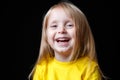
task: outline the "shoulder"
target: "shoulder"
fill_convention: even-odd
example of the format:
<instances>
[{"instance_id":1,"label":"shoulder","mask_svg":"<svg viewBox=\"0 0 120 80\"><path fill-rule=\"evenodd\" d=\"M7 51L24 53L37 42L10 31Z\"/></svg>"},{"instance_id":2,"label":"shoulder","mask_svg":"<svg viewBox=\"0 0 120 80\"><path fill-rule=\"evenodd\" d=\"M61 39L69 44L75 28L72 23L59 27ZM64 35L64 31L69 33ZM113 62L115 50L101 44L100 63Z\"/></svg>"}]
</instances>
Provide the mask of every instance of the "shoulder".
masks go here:
<instances>
[{"instance_id":1,"label":"shoulder","mask_svg":"<svg viewBox=\"0 0 120 80\"><path fill-rule=\"evenodd\" d=\"M48 64L46 60L41 60L40 62L35 65L33 76L33 80L42 80L43 76L44 76L46 71L47 65Z\"/></svg>"},{"instance_id":2,"label":"shoulder","mask_svg":"<svg viewBox=\"0 0 120 80\"><path fill-rule=\"evenodd\" d=\"M48 65L52 60L54 58L50 58L47 60L48 59L43 59L38 63L37 63L35 67L38 71L42 71L46 69Z\"/></svg>"},{"instance_id":3,"label":"shoulder","mask_svg":"<svg viewBox=\"0 0 120 80\"><path fill-rule=\"evenodd\" d=\"M40 62L42 63L37 63L35 67L35 73L39 73L38 74L42 73L45 69L47 63L44 61Z\"/></svg>"},{"instance_id":4,"label":"shoulder","mask_svg":"<svg viewBox=\"0 0 120 80\"><path fill-rule=\"evenodd\" d=\"M78 59L77 64L81 63L80 64L80 65L89 66L98 66L98 63L95 61L90 59L90 58L86 56L84 57L80 57L82 58Z\"/></svg>"},{"instance_id":5,"label":"shoulder","mask_svg":"<svg viewBox=\"0 0 120 80\"><path fill-rule=\"evenodd\" d=\"M100 80L101 78L101 76L99 66L97 62L92 60L88 57L84 57L78 60L79 64L81 64L82 75L84 75L85 80L91 79L89 80L96 80L94 79Z\"/></svg>"},{"instance_id":6,"label":"shoulder","mask_svg":"<svg viewBox=\"0 0 120 80\"><path fill-rule=\"evenodd\" d=\"M92 60L88 57L83 57L79 59L78 59L77 63L76 63L80 70L82 70L83 74L85 72L86 74L86 72L90 73L91 71L91 74L94 70L99 69L98 63L97 62Z\"/></svg>"}]
</instances>

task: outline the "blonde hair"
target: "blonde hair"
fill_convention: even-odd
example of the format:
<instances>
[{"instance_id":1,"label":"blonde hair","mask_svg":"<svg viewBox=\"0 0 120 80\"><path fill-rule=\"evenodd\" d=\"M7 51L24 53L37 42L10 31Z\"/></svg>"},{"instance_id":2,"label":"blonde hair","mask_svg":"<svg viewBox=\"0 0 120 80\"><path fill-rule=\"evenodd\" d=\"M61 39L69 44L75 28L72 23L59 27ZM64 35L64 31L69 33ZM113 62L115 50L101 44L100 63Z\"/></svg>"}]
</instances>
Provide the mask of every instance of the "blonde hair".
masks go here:
<instances>
[{"instance_id":1,"label":"blonde hair","mask_svg":"<svg viewBox=\"0 0 120 80\"><path fill-rule=\"evenodd\" d=\"M54 53L52 48L50 46L47 41L46 31L47 27L47 23L50 15L53 9L58 8L62 8L66 13L68 15L73 19L74 22L75 20L76 32L76 40L74 46L73 44L73 48L71 56L71 60L74 61L72 60L77 60L79 58L83 56L87 56L92 60L96 61L97 63L96 53L94 40L89 24L86 17L82 11L73 4L70 2L61 2L57 4L56 4L50 8L44 17L43 22L42 35L40 49L38 58L36 62L36 64L40 62L41 60L41 59L45 58L46 61L48 58L49 57L54 57ZM33 70L29 76L30 77L33 73L34 69Z\"/></svg>"},{"instance_id":2,"label":"blonde hair","mask_svg":"<svg viewBox=\"0 0 120 80\"><path fill-rule=\"evenodd\" d=\"M42 57L45 57L49 55L49 56L54 57L54 53L52 48L49 45L47 41L47 39L46 32L48 19L53 9L58 7L63 9L66 13L66 14L70 15L70 16L73 20L74 22L75 20L76 32L76 42L74 46L72 51L73 51L71 58L71 60L74 60L82 56L86 56L86 55L90 57L92 59L96 58L95 57L95 46L93 36L91 32L90 27L87 20L85 15L84 15L82 11L76 7L71 3L71 4L63 2L60 3L55 5L51 7L47 13L46 14L43 21L43 26L42 33L41 44L40 49L38 62Z\"/></svg>"}]
</instances>

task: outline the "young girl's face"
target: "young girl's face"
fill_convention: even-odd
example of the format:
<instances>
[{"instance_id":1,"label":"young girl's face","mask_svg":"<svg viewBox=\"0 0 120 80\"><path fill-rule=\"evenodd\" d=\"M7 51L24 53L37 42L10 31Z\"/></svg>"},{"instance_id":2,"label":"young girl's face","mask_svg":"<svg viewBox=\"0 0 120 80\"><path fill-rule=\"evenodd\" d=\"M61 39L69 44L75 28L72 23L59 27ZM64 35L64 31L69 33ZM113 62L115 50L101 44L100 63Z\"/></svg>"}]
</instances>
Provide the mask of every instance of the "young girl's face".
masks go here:
<instances>
[{"instance_id":1,"label":"young girl's face","mask_svg":"<svg viewBox=\"0 0 120 80\"><path fill-rule=\"evenodd\" d=\"M75 42L75 24L71 17L65 13L65 11L61 8L55 8L55 10L54 8L50 14L49 19L48 17L47 30L47 39L49 44L53 49L55 53L56 54L60 53L58 54L69 55L71 53L73 46Z\"/></svg>"}]
</instances>

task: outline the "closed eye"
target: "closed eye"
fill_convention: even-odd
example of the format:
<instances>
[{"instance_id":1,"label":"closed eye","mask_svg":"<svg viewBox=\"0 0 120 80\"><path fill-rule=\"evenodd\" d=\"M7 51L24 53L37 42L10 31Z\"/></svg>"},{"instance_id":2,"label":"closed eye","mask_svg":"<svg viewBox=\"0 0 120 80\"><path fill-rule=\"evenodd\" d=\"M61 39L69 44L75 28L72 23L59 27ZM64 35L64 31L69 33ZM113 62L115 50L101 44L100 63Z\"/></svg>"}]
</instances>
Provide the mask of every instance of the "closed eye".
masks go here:
<instances>
[{"instance_id":1,"label":"closed eye","mask_svg":"<svg viewBox=\"0 0 120 80\"><path fill-rule=\"evenodd\" d=\"M51 25L50 28L57 28L57 25Z\"/></svg>"},{"instance_id":2,"label":"closed eye","mask_svg":"<svg viewBox=\"0 0 120 80\"><path fill-rule=\"evenodd\" d=\"M72 24L68 24L70 25L66 25L69 26L74 26Z\"/></svg>"},{"instance_id":3,"label":"closed eye","mask_svg":"<svg viewBox=\"0 0 120 80\"><path fill-rule=\"evenodd\" d=\"M71 24L67 24L66 26L67 28L71 28L75 25Z\"/></svg>"},{"instance_id":4,"label":"closed eye","mask_svg":"<svg viewBox=\"0 0 120 80\"><path fill-rule=\"evenodd\" d=\"M57 27L57 25L52 25L54 26L50 26L53 27Z\"/></svg>"}]
</instances>

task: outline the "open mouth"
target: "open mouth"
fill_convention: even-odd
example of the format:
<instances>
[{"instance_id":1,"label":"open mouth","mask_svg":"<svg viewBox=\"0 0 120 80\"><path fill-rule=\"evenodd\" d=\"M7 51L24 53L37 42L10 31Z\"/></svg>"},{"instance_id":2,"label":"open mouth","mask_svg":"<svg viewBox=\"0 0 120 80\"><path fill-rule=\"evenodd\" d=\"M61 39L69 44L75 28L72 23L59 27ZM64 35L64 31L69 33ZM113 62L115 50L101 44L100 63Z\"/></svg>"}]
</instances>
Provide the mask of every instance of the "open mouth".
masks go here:
<instances>
[{"instance_id":1,"label":"open mouth","mask_svg":"<svg viewBox=\"0 0 120 80\"><path fill-rule=\"evenodd\" d=\"M55 40L58 42L69 42L70 40L70 38L66 37L60 37Z\"/></svg>"},{"instance_id":2,"label":"open mouth","mask_svg":"<svg viewBox=\"0 0 120 80\"><path fill-rule=\"evenodd\" d=\"M65 47L69 46L71 38L67 37L58 37L60 38L56 38L55 41L57 45L57 46L61 47Z\"/></svg>"}]
</instances>

